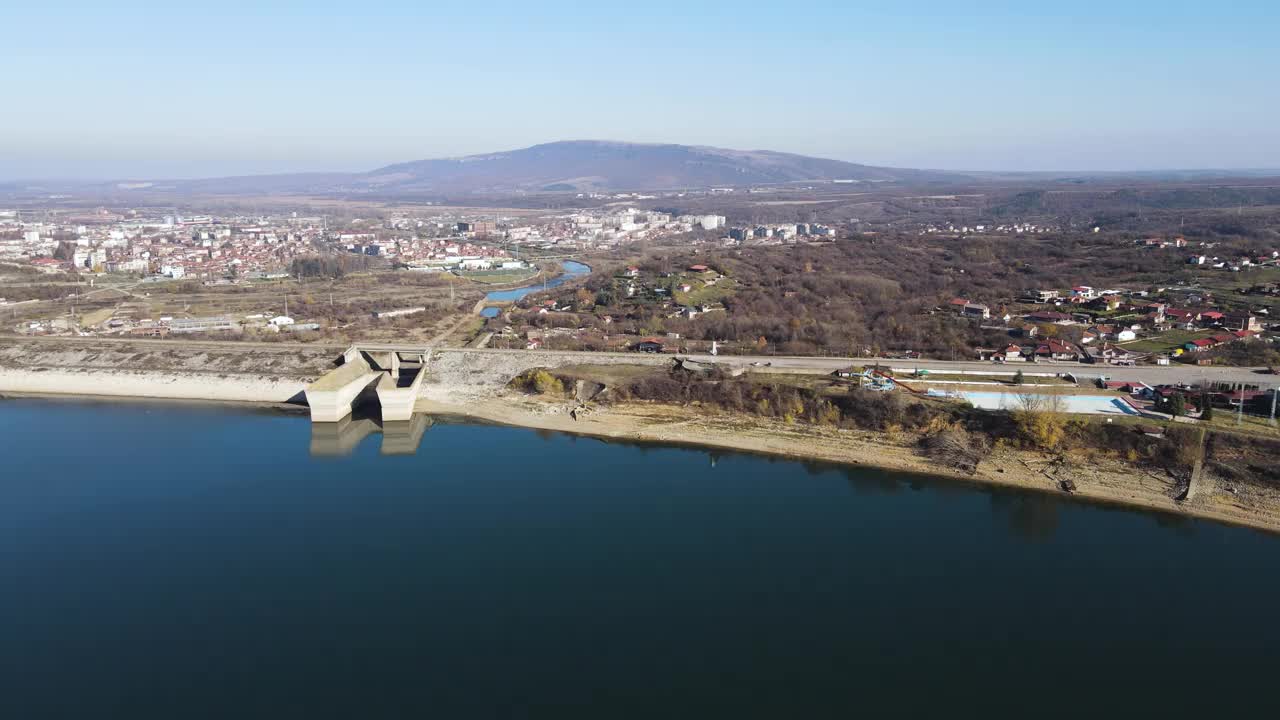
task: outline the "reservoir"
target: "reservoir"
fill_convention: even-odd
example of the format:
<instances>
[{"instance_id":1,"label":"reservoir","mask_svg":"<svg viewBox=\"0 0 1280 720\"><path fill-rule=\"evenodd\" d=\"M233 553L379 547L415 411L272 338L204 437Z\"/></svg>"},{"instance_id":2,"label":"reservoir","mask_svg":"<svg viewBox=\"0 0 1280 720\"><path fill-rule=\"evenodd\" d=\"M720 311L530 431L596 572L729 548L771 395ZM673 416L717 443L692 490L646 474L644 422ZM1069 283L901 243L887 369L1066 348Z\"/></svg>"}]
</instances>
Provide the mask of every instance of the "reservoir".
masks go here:
<instances>
[{"instance_id":1,"label":"reservoir","mask_svg":"<svg viewBox=\"0 0 1280 720\"><path fill-rule=\"evenodd\" d=\"M515 289L489 292L485 297L486 301L497 302L516 302L531 293L553 288L579 277L590 273L590 267L582 263L567 260L561 262L563 273L555 278L548 280L545 284L539 283ZM499 309L490 307L481 311L483 317L496 317Z\"/></svg>"},{"instance_id":2,"label":"reservoir","mask_svg":"<svg viewBox=\"0 0 1280 720\"><path fill-rule=\"evenodd\" d=\"M612 443L545 432L438 420L389 454L374 433L319 452L306 416L214 406L2 400L3 470L0 474L0 707L7 718L79 717L749 718L1079 716L1234 717L1232 701L1260 701L1271 687L1280 639L1280 538L1248 529L912 475L679 448Z\"/></svg>"}]
</instances>

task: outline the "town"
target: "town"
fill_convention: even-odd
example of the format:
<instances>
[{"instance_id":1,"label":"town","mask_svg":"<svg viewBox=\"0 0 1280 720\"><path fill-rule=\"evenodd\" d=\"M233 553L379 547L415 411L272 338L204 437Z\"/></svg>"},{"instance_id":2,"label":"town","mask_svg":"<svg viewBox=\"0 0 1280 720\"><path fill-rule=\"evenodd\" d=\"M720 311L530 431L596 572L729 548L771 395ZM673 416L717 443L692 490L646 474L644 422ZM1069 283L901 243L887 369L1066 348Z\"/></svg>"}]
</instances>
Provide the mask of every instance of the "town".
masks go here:
<instances>
[{"instance_id":1,"label":"town","mask_svg":"<svg viewBox=\"0 0 1280 720\"><path fill-rule=\"evenodd\" d=\"M25 280L5 283L1 307L8 310L11 330L22 334L110 334L288 333L296 337L389 320L424 315L438 330L478 301L489 309L459 337L494 347L624 350L745 354L840 352L831 340L804 345L788 334L767 331L745 337L721 327L741 318L743 295L768 278L738 276L715 253L788 253L790 248L851 247L857 264L901 228L890 223L868 230L864 221L731 223L725 214L682 214L613 203L565 212L432 208L414 211L348 207L337 213L293 211L254 215L180 212L177 208L0 211L0 263ZM998 364L1049 362L1111 365L1269 362L1263 349L1274 345L1279 251L1230 252L1240 244L1170 235L1111 240L1112 251L1146 264L1158 256L1167 267L1181 261L1183 279L1174 285L1029 287L1002 293L990 286L965 296L911 297L915 324L953 316L969 349L939 353L939 348L871 336L843 347L847 354L982 360ZM1057 232L1047 225L1015 222L964 226L934 224L915 232L933 244L1007 237L1006 243ZM585 288L576 283L556 292L523 294L519 302L483 302L488 289L519 286L556 273L562 258L584 258L595 270ZM421 274L422 296L378 304L367 290L345 294L340 280L349 273L388 277ZM196 314L197 303L166 302L198 289L200 293L263 298L265 303L242 305L240 313ZM328 309L297 284L328 279ZM336 313L335 293L346 308L363 307L365 321ZM662 259L683 249L707 248L687 254L684 268ZM1234 289L1213 287L1212 272L1231 274ZM797 286L776 298L791 306L806 290ZM1083 237L1107 239L1095 226L1080 229Z\"/></svg>"}]
</instances>

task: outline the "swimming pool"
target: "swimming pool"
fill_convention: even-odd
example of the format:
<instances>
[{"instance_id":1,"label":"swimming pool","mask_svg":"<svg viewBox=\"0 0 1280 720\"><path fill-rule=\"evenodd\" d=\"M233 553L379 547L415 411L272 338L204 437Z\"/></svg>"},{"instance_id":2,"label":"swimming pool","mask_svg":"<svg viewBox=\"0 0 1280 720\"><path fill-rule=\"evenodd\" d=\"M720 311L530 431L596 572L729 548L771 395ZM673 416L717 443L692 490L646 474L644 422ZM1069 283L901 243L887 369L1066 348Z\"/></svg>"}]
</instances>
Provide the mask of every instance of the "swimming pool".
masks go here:
<instances>
[{"instance_id":1,"label":"swimming pool","mask_svg":"<svg viewBox=\"0 0 1280 720\"><path fill-rule=\"evenodd\" d=\"M1059 409L1063 412L1083 414L1100 414L1139 415L1139 412L1122 398L1113 396L1089 395L1034 395L1039 398L1056 398L1059 402ZM1030 393L1000 392L960 391L954 394L961 397L980 409L1016 409L1020 406L1018 396Z\"/></svg>"}]
</instances>

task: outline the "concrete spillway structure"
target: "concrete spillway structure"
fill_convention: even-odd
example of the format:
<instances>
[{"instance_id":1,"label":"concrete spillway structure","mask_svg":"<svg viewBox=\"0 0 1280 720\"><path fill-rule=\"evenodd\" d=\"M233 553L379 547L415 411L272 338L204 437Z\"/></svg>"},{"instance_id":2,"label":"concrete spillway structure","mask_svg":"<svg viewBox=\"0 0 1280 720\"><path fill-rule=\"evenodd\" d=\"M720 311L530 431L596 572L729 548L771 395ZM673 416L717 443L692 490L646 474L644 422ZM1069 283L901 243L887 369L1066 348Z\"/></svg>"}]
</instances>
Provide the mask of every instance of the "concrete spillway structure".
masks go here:
<instances>
[{"instance_id":1,"label":"concrete spillway structure","mask_svg":"<svg viewBox=\"0 0 1280 720\"><path fill-rule=\"evenodd\" d=\"M388 374L383 374L379 380L375 390L381 410L381 419L385 422L407 421L411 419L420 387L425 373L421 371L415 373L413 379L407 386L403 386L396 375Z\"/></svg>"},{"instance_id":2,"label":"concrete spillway structure","mask_svg":"<svg viewBox=\"0 0 1280 720\"><path fill-rule=\"evenodd\" d=\"M365 351L355 345L343 353L343 364L312 383L305 391L313 422L338 422L349 416L356 401L368 388L372 387L380 405L382 422L406 422L412 419L416 400L425 376L429 349L400 350L383 346Z\"/></svg>"},{"instance_id":3,"label":"concrete spillway structure","mask_svg":"<svg viewBox=\"0 0 1280 720\"><path fill-rule=\"evenodd\" d=\"M401 351L393 350L382 353L373 353L372 358L379 368L386 372L378 381L375 391L381 410L382 423L407 421L412 418L415 404L425 374L426 364L426 353L407 353L410 359L404 360Z\"/></svg>"},{"instance_id":4,"label":"concrete spillway structure","mask_svg":"<svg viewBox=\"0 0 1280 720\"><path fill-rule=\"evenodd\" d=\"M372 367L362 354L356 353L342 365L318 379L306 388L305 394L313 422L338 422L350 415L354 402L363 391L385 374Z\"/></svg>"}]
</instances>

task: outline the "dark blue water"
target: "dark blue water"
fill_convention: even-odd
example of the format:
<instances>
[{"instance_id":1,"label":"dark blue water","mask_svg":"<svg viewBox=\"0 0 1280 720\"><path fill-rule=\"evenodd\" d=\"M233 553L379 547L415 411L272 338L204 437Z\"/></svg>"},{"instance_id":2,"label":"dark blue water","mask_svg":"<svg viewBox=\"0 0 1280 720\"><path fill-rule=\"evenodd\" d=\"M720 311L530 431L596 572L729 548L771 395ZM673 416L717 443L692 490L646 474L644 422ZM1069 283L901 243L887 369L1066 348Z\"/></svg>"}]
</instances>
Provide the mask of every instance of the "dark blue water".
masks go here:
<instances>
[{"instance_id":1,"label":"dark blue water","mask_svg":"<svg viewBox=\"0 0 1280 720\"><path fill-rule=\"evenodd\" d=\"M571 261L562 261L563 274L546 282L515 289L489 292L486 296L486 300L493 302L516 302L531 293L553 288L561 285L583 275L590 273L590 267L582 263ZM481 314L485 317L497 317L499 308L484 308Z\"/></svg>"},{"instance_id":2,"label":"dark blue water","mask_svg":"<svg viewBox=\"0 0 1280 720\"><path fill-rule=\"evenodd\" d=\"M416 454L402 455L404 437L367 435L348 456L328 457L305 417L202 407L0 401L0 436L6 440L0 506L0 718L50 717L777 718L920 716L1226 717L1270 706L1280 642L1280 540L1259 532L904 475L668 448L637 447L517 429L438 423L421 434Z\"/></svg>"}]
</instances>

